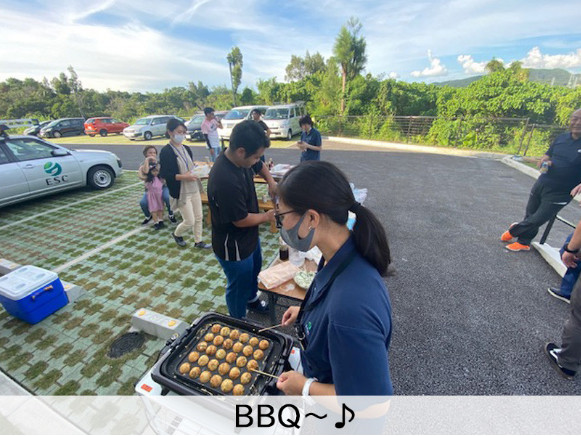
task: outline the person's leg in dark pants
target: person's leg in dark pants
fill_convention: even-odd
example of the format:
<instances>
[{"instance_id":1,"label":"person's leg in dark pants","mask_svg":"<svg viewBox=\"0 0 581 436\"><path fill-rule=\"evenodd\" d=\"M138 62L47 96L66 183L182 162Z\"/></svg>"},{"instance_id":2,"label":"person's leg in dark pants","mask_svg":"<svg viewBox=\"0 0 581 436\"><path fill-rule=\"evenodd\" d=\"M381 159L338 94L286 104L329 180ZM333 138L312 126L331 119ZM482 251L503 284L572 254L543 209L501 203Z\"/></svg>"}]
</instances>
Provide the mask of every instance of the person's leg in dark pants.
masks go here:
<instances>
[{"instance_id":1,"label":"person's leg in dark pants","mask_svg":"<svg viewBox=\"0 0 581 436\"><path fill-rule=\"evenodd\" d=\"M253 254L248 257L240 261L227 261L217 258L223 269L227 279L226 294L226 302L229 310L230 316L241 319L246 317L246 306L252 291L252 287L254 271L253 260Z\"/></svg>"},{"instance_id":2,"label":"person's leg in dark pants","mask_svg":"<svg viewBox=\"0 0 581 436\"><path fill-rule=\"evenodd\" d=\"M150 221L151 221L152 217L148 207L147 192L145 192L142 198L139 203L145 218L142 223L142 224L146 224Z\"/></svg>"},{"instance_id":3,"label":"person's leg in dark pants","mask_svg":"<svg viewBox=\"0 0 581 436\"><path fill-rule=\"evenodd\" d=\"M260 241L259 239L257 247L252 255L253 261L253 278L251 292L247 302L255 302L258 298L257 294L258 290L258 274L260 273L262 266L262 257Z\"/></svg>"}]
</instances>

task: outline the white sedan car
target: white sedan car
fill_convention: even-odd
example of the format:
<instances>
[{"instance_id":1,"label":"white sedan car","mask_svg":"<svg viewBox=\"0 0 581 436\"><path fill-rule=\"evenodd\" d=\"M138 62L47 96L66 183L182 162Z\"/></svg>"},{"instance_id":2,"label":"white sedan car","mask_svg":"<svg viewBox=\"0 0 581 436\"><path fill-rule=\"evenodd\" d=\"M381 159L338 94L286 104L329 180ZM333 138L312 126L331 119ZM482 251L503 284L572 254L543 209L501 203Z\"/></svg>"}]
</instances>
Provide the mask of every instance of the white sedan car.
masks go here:
<instances>
[{"instance_id":1,"label":"white sedan car","mask_svg":"<svg viewBox=\"0 0 581 436\"><path fill-rule=\"evenodd\" d=\"M0 207L64 190L81 187L88 185L96 189L105 189L112 186L116 177L120 176L122 172L122 165L120 159L114 154L106 151L90 150L75 151L35 137L19 135L0 135Z\"/></svg>"}]
</instances>

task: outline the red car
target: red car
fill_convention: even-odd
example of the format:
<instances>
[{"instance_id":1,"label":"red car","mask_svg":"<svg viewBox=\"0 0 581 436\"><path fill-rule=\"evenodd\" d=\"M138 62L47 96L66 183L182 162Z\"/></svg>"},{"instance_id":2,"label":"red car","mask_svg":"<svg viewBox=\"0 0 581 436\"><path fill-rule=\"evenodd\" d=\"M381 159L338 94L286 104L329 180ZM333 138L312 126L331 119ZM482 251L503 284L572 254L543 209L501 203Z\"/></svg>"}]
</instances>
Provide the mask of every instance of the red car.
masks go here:
<instances>
[{"instance_id":1,"label":"red car","mask_svg":"<svg viewBox=\"0 0 581 436\"><path fill-rule=\"evenodd\" d=\"M122 134L124 128L128 127L129 124L122 122L110 117L95 117L89 119L85 121L84 126L85 130L85 134L93 137L99 134L104 137L111 133L117 133Z\"/></svg>"}]
</instances>

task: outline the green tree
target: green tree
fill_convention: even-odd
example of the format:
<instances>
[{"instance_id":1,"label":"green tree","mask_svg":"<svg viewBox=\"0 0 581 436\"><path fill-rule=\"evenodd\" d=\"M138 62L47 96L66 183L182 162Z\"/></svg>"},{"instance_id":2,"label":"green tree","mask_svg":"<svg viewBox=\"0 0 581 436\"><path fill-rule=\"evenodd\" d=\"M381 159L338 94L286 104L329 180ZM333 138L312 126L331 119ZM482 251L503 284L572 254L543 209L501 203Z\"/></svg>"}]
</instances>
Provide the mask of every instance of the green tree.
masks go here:
<instances>
[{"instance_id":1,"label":"green tree","mask_svg":"<svg viewBox=\"0 0 581 436\"><path fill-rule=\"evenodd\" d=\"M351 16L346 25L342 26L340 31L335 41L333 51L335 58L341 69L342 85L342 91L340 113L343 114L345 109L346 90L347 82L359 74L364 68L367 61L366 50L366 42L363 36L360 35L362 24L357 18Z\"/></svg>"},{"instance_id":2,"label":"green tree","mask_svg":"<svg viewBox=\"0 0 581 436\"><path fill-rule=\"evenodd\" d=\"M234 106L236 106L236 98L237 90L241 82L243 61L243 57L241 51L236 45L227 56L227 59L229 67L231 81L233 101Z\"/></svg>"},{"instance_id":3,"label":"green tree","mask_svg":"<svg viewBox=\"0 0 581 436\"><path fill-rule=\"evenodd\" d=\"M310 75L317 73L317 72L325 70L325 61L322 55L318 52L311 56L307 50L304 60L301 56L291 55L291 60L285 70L286 74L284 79L289 82L299 81Z\"/></svg>"},{"instance_id":4,"label":"green tree","mask_svg":"<svg viewBox=\"0 0 581 436\"><path fill-rule=\"evenodd\" d=\"M485 68L486 70L489 74L501 71L504 71L504 64L500 61L495 58L494 58L486 64Z\"/></svg>"}]
</instances>

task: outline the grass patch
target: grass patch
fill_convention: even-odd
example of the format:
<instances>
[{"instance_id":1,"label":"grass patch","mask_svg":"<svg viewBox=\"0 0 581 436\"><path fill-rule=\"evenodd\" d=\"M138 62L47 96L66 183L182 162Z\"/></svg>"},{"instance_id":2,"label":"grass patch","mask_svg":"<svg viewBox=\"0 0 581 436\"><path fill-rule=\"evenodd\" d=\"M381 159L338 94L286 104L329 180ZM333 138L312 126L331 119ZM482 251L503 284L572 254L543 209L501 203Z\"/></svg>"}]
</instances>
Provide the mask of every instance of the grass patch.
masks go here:
<instances>
[{"instance_id":1,"label":"grass patch","mask_svg":"<svg viewBox=\"0 0 581 436\"><path fill-rule=\"evenodd\" d=\"M45 372L49 365L45 362L42 361L37 363L33 363L31 367L26 371L24 375L25 375L27 379L33 379Z\"/></svg>"},{"instance_id":2,"label":"grass patch","mask_svg":"<svg viewBox=\"0 0 581 436\"><path fill-rule=\"evenodd\" d=\"M44 350L48 348L54 344L58 339L56 336L52 335L42 339L35 347L39 350Z\"/></svg>"},{"instance_id":3,"label":"grass patch","mask_svg":"<svg viewBox=\"0 0 581 436\"><path fill-rule=\"evenodd\" d=\"M65 343L54 349L50 354L51 358L55 359L63 355L67 355L74 349L73 345L69 343Z\"/></svg>"},{"instance_id":4,"label":"grass patch","mask_svg":"<svg viewBox=\"0 0 581 436\"><path fill-rule=\"evenodd\" d=\"M217 296L223 296L225 293L225 288L221 286L219 286L212 291L212 295Z\"/></svg>"},{"instance_id":5,"label":"grass patch","mask_svg":"<svg viewBox=\"0 0 581 436\"><path fill-rule=\"evenodd\" d=\"M69 355L65 361L65 364L70 367L72 367L76 365L84 360L87 354L86 350L79 350Z\"/></svg>"},{"instance_id":6,"label":"grass patch","mask_svg":"<svg viewBox=\"0 0 581 436\"><path fill-rule=\"evenodd\" d=\"M92 342L96 344L100 344L106 341L111 337L112 337L114 333L113 331L109 329L103 328L96 334L91 338Z\"/></svg>"},{"instance_id":7,"label":"grass patch","mask_svg":"<svg viewBox=\"0 0 581 436\"><path fill-rule=\"evenodd\" d=\"M182 294L180 291L174 291L168 295L166 299L170 302L175 302L179 300L181 298Z\"/></svg>"},{"instance_id":8,"label":"grass patch","mask_svg":"<svg viewBox=\"0 0 581 436\"><path fill-rule=\"evenodd\" d=\"M0 359L7 361L11 359L20 353L22 349L20 345L16 344L14 344L8 348L0 355Z\"/></svg>"},{"instance_id":9,"label":"grass patch","mask_svg":"<svg viewBox=\"0 0 581 436\"><path fill-rule=\"evenodd\" d=\"M57 369L53 369L34 382L34 385L36 388L45 390L53 386L56 382L63 374Z\"/></svg>"},{"instance_id":10,"label":"grass patch","mask_svg":"<svg viewBox=\"0 0 581 436\"><path fill-rule=\"evenodd\" d=\"M58 396L62 396L75 395L80 387L80 383L79 382L74 380L71 380L67 382L54 393L54 395Z\"/></svg>"},{"instance_id":11,"label":"grass patch","mask_svg":"<svg viewBox=\"0 0 581 436\"><path fill-rule=\"evenodd\" d=\"M187 307L191 306L196 303L197 297L194 295L188 295L184 297L183 297L180 302L183 307Z\"/></svg>"},{"instance_id":12,"label":"grass patch","mask_svg":"<svg viewBox=\"0 0 581 436\"><path fill-rule=\"evenodd\" d=\"M197 283L197 280L191 277L188 277L182 281L182 286L187 288L190 287L191 287Z\"/></svg>"},{"instance_id":13,"label":"grass patch","mask_svg":"<svg viewBox=\"0 0 581 436\"><path fill-rule=\"evenodd\" d=\"M79 336L83 338L87 338L88 337L97 329L98 325L93 323L92 323L85 325L79 332Z\"/></svg>"},{"instance_id":14,"label":"grass patch","mask_svg":"<svg viewBox=\"0 0 581 436\"><path fill-rule=\"evenodd\" d=\"M121 376L122 372L121 368L117 366L113 366L115 367L111 367L100 376L96 381L97 386L102 387L108 387L114 382Z\"/></svg>"},{"instance_id":15,"label":"grass patch","mask_svg":"<svg viewBox=\"0 0 581 436\"><path fill-rule=\"evenodd\" d=\"M167 314L167 315L173 318L177 319L181 318L182 314L183 314L183 310L179 308L175 307L174 306Z\"/></svg>"}]
</instances>

